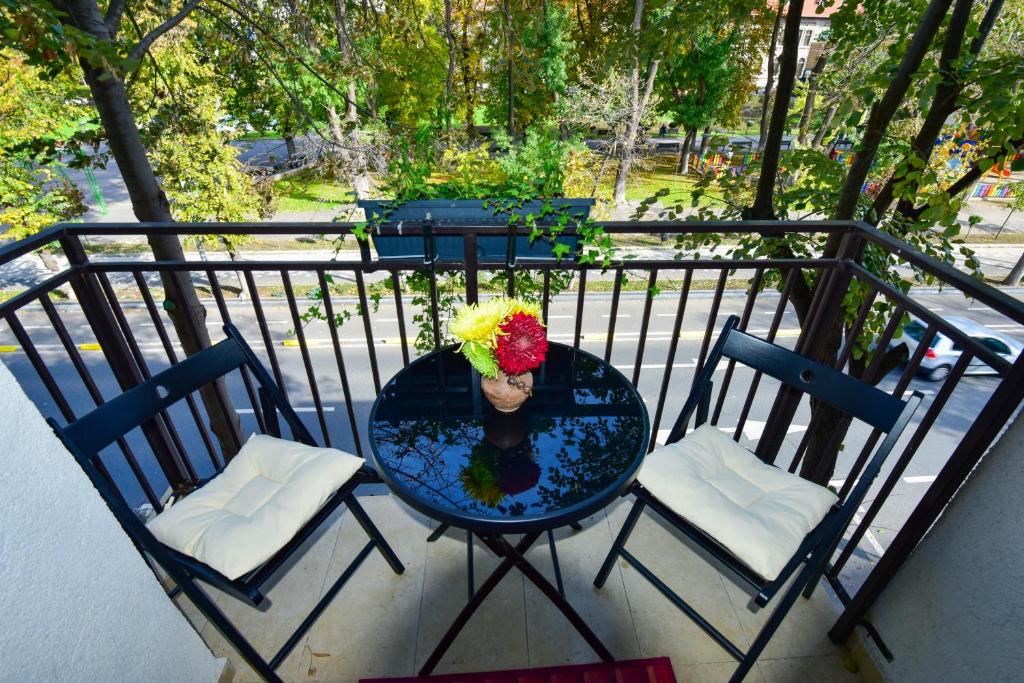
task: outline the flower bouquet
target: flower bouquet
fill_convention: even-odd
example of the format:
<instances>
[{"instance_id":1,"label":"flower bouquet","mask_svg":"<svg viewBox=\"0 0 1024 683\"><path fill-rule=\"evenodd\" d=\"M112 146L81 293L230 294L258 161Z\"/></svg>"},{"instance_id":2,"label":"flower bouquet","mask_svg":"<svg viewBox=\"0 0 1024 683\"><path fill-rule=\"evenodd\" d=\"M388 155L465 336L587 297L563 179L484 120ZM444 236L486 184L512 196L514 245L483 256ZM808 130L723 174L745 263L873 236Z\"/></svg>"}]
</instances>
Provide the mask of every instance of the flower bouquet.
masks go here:
<instances>
[{"instance_id":1,"label":"flower bouquet","mask_svg":"<svg viewBox=\"0 0 1024 683\"><path fill-rule=\"evenodd\" d=\"M496 408L504 412L514 412L532 393L533 376L531 372L544 361L548 348L545 329L541 319L540 305L517 298L501 297L462 307L449 326L450 332L461 342L460 351L482 377L481 384L484 394Z\"/></svg>"}]
</instances>

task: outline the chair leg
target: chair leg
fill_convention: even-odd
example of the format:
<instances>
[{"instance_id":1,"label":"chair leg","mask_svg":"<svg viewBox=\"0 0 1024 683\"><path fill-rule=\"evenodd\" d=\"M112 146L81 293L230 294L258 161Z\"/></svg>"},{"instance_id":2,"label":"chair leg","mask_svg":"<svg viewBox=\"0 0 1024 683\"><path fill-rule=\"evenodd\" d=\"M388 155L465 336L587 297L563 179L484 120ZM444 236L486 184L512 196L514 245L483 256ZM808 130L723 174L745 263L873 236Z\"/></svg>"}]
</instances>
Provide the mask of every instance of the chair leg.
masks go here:
<instances>
[{"instance_id":1,"label":"chair leg","mask_svg":"<svg viewBox=\"0 0 1024 683\"><path fill-rule=\"evenodd\" d=\"M598 588L602 587L606 581L614 564L615 560L631 534L646 504L643 500L637 498L632 509L630 511L624 524L616 538L594 581L594 585Z\"/></svg>"},{"instance_id":2,"label":"chair leg","mask_svg":"<svg viewBox=\"0 0 1024 683\"><path fill-rule=\"evenodd\" d=\"M804 589L802 594L805 599L809 599L820 582L828 567L828 562L834 555L839 543L842 538L842 534L840 532L830 547L828 552L823 555L817 570Z\"/></svg>"},{"instance_id":3,"label":"chair leg","mask_svg":"<svg viewBox=\"0 0 1024 683\"><path fill-rule=\"evenodd\" d=\"M260 655L244 636L227 618L219 608L191 578L184 576L173 576L181 590L239 654L262 678L270 683L283 683L281 679L267 661L263 659Z\"/></svg>"},{"instance_id":4,"label":"chair leg","mask_svg":"<svg viewBox=\"0 0 1024 683\"><path fill-rule=\"evenodd\" d=\"M404 573L404 566L396 554L389 545L384 537L371 520L354 495L350 493L345 500L347 507L370 538L375 541L378 550L395 573L400 574Z\"/></svg>"},{"instance_id":5,"label":"chair leg","mask_svg":"<svg viewBox=\"0 0 1024 683\"><path fill-rule=\"evenodd\" d=\"M730 679L730 683L739 683L747 675L789 611L811 578L817 571L817 562L808 563L798 576L789 589L782 597L780 601L740 662L739 666Z\"/></svg>"}]
</instances>

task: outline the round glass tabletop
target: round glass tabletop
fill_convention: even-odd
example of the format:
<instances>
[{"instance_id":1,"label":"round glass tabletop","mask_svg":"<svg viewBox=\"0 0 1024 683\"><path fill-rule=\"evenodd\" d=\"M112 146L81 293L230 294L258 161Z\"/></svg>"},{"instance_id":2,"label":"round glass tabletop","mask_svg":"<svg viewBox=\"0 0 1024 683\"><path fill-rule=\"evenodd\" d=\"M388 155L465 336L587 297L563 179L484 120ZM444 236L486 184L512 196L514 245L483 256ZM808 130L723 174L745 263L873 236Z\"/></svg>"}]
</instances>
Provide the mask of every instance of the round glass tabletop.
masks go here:
<instances>
[{"instance_id":1,"label":"round glass tabletop","mask_svg":"<svg viewBox=\"0 0 1024 683\"><path fill-rule=\"evenodd\" d=\"M587 352L551 342L546 362L534 372L534 393L517 412L505 415L492 407L480 390L479 377L453 346L424 356L403 369L383 388L370 413L369 438L375 467L389 487L410 506L443 523L480 532L523 533L563 526L583 518L606 506L632 483L647 448L650 428L645 404L628 379L609 364Z\"/></svg>"}]
</instances>

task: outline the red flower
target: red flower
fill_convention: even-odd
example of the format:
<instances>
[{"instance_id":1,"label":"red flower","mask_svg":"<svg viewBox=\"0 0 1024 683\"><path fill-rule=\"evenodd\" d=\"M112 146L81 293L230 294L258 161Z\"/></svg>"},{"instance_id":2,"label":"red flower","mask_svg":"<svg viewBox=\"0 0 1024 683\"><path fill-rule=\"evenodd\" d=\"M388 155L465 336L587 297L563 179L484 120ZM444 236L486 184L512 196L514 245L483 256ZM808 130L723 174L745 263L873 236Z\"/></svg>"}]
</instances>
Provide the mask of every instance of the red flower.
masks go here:
<instances>
[{"instance_id":1,"label":"red flower","mask_svg":"<svg viewBox=\"0 0 1024 683\"><path fill-rule=\"evenodd\" d=\"M496 355L500 369L510 375L516 375L535 369L544 361L548 347L545 330L539 319L522 312L511 315L499 326L502 334L497 337Z\"/></svg>"}]
</instances>

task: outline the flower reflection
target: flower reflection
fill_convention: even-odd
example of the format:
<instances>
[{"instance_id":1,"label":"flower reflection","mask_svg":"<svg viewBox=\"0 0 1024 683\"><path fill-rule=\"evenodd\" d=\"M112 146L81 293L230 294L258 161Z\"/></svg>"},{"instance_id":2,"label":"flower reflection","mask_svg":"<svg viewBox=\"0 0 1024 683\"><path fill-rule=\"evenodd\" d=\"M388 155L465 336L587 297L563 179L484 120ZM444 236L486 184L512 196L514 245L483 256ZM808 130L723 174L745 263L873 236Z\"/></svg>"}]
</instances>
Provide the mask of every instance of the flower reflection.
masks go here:
<instances>
[{"instance_id":1,"label":"flower reflection","mask_svg":"<svg viewBox=\"0 0 1024 683\"><path fill-rule=\"evenodd\" d=\"M460 476L465 491L474 499L490 508L495 508L508 496L515 496L536 487L541 477L541 468L534 460L531 443L527 436L528 432L526 420L519 415L489 415L484 424L485 440L472 448L468 464L461 469Z\"/></svg>"}]
</instances>

